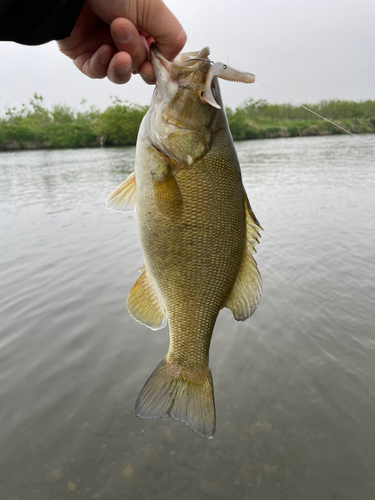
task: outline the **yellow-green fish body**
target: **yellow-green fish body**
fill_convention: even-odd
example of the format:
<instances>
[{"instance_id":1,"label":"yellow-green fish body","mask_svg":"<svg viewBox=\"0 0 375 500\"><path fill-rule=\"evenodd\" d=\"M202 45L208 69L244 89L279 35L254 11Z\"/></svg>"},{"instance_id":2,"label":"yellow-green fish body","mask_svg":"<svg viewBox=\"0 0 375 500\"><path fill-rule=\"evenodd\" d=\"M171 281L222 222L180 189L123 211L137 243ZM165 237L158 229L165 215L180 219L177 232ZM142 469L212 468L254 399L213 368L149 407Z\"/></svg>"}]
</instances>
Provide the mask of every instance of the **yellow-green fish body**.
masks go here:
<instances>
[{"instance_id":1,"label":"yellow-green fish body","mask_svg":"<svg viewBox=\"0 0 375 500\"><path fill-rule=\"evenodd\" d=\"M135 200L138 227L145 265L139 278L129 294L127 304L130 314L138 321L154 329L162 328L168 319L170 334L170 347L165 359L159 364L145 385L137 400L136 413L141 418L173 417L187 424L192 430L205 437L212 437L215 430L215 412L212 379L209 367L209 348L215 322L221 308L229 307L237 320L244 320L254 312L260 300L261 280L253 257L260 227L252 211L242 184L240 168L221 102L220 92L215 75L223 71L224 64L216 68L207 61L208 49L204 49L199 53L180 55L174 64L167 63L156 49L152 49L152 60L157 78L157 85L151 107L141 126L137 143L135 174L131 176L110 195L107 205L121 207Z\"/></svg>"}]
</instances>

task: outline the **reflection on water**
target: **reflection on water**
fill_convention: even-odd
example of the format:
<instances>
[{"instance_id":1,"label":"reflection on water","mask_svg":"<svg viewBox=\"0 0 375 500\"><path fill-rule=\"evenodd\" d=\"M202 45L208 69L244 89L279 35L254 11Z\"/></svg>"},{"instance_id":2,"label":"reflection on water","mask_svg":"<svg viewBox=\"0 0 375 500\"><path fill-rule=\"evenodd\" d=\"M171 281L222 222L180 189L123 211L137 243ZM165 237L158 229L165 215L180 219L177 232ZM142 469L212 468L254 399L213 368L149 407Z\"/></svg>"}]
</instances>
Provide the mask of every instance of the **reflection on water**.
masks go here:
<instances>
[{"instance_id":1,"label":"reflection on water","mask_svg":"<svg viewBox=\"0 0 375 500\"><path fill-rule=\"evenodd\" d=\"M0 309L0 499L39 500L78 498L197 499L236 499L373 500L375 488L375 345L374 322L375 284L375 236L374 227L375 157L372 149L348 136L251 141L237 144L244 180L254 210L265 230L256 257L263 277L264 293L259 311L248 321L237 324L228 310L222 310L215 327L210 362L214 377L217 412L217 433L212 441L203 440L172 418L141 422L133 415L135 400L147 377L168 349L168 330L153 332L131 320L125 308L126 296L143 264L133 214L117 214L104 209L105 196L133 169L134 148L95 150L0 153Z\"/></svg>"}]
</instances>

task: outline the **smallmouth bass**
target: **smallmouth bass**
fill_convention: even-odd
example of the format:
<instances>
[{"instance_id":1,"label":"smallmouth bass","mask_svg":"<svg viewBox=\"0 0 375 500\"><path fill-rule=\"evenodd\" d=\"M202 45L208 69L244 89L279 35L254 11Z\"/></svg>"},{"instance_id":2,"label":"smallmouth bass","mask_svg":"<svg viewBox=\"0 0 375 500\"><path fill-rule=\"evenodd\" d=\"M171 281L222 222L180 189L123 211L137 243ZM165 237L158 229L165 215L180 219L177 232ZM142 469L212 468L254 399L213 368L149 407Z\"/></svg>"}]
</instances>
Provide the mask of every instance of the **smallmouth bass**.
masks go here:
<instances>
[{"instance_id":1,"label":"smallmouth bass","mask_svg":"<svg viewBox=\"0 0 375 500\"><path fill-rule=\"evenodd\" d=\"M158 365L144 386L136 402L136 416L145 419L172 417L186 424L196 433L211 439L215 431L215 410L213 384L209 363L209 350L213 329L220 309L227 306L239 322L252 316L259 303L261 294L261 278L253 257L261 228L252 210L242 183L240 167L223 107L217 78L248 83L255 81L252 74L239 72L221 63L213 63L208 59L209 49L205 48L198 52L181 54L170 64L155 47L151 47L151 58L157 81L149 111L143 119L137 140L135 170L107 199L107 207L122 211L130 211L136 206L137 224L145 264L127 299L127 307L133 319L156 331L169 323L170 345L167 355Z\"/></svg>"}]
</instances>

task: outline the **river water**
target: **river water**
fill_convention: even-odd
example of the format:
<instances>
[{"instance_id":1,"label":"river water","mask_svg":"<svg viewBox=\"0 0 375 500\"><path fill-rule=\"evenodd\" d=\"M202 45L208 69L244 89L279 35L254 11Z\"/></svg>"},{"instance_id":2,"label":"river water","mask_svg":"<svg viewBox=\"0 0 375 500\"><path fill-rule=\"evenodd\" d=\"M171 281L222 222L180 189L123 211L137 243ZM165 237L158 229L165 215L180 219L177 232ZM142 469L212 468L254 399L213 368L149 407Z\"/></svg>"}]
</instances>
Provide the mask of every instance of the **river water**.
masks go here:
<instances>
[{"instance_id":1,"label":"river water","mask_svg":"<svg viewBox=\"0 0 375 500\"><path fill-rule=\"evenodd\" d=\"M243 142L236 144L251 205L264 229L256 258L263 278L263 299L253 318L238 324L227 309L220 313L214 332L210 360L215 385L217 428L214 440L204 440L173 419L142 421L134 417L134 401L146 380L168 349L168 328L154 332L131 320L125 307L126 297L143 263L133 214L120 214L104 209L104 199L133 169L135 148L0 153L0 499L5 500L61 500L79 498L119 499L240 500L374 500L375 488L375 149L347 135ZM375 147L375 136L366 137Z\"/></svg>"}]
</instances>

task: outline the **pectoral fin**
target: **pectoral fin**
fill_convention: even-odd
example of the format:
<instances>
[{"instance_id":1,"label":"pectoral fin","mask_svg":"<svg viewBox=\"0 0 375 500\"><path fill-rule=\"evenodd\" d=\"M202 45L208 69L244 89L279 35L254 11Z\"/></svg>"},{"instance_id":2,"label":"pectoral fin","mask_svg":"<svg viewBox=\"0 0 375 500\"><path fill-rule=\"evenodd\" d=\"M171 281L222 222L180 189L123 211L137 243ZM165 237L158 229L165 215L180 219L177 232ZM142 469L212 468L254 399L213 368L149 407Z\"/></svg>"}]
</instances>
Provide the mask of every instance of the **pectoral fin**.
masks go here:
<instances>
[{"instance_id":1,"label":"pectoral fin","mask_svg":"<svg viewBox=\"0 0 375 500\"><path fill-rule=\"evenodd\" d=\"M167 318L165 312L160 304L154 288L147 276L146 268L144 266L141 270L141 275L133 286L129 293L126 304L130 314L135 320L143 324L153 330L157 330L163 328L167 322Z\"/></svg>"},{"instance_id":2,"label":"pectoral fin","mask_svg":"<svg viewBox=\"0 0 375 500\"><path fill-rule=\"evenodd\" d=\"M173 213L179 212L182 208L183 202L181 193L178 185L169 165L167 164L160 164L155 167L151 173L153 180L153 188L154 194L158 207L162 212Z\"/></svg>"},{"instance_id":3,"label":"pectoral fin","mask_svg":"<svg viewBox=\"0 0 375 500\"><path fill-rule=\"evenodd\" d=\"M135 176L133 171L127 178L127 179L120 184L107 198L106 203L106 207L111 209L115 211L124 212L130 212L135 210L136 187Z\"/></svg>"},{"instance_id":4,"label":"pectoral fin","mask_svg":"<svg viewBox=\"0 0 375 500\"><path fill-rule=\"evenodd\" d=\"M246 240L246 246L236 281L230 293L225 302L224 307L228 307L232 312L237 321L243 321L252 315L255 311L259 304L262 290L262 280L253 256L256 252L255 245L259 243L258 237L260 237L259 230L262 229L251 208L246 194L244 190L244 197L246 216L246 225L247 229Z\"/></svg>"}]
</instances>

